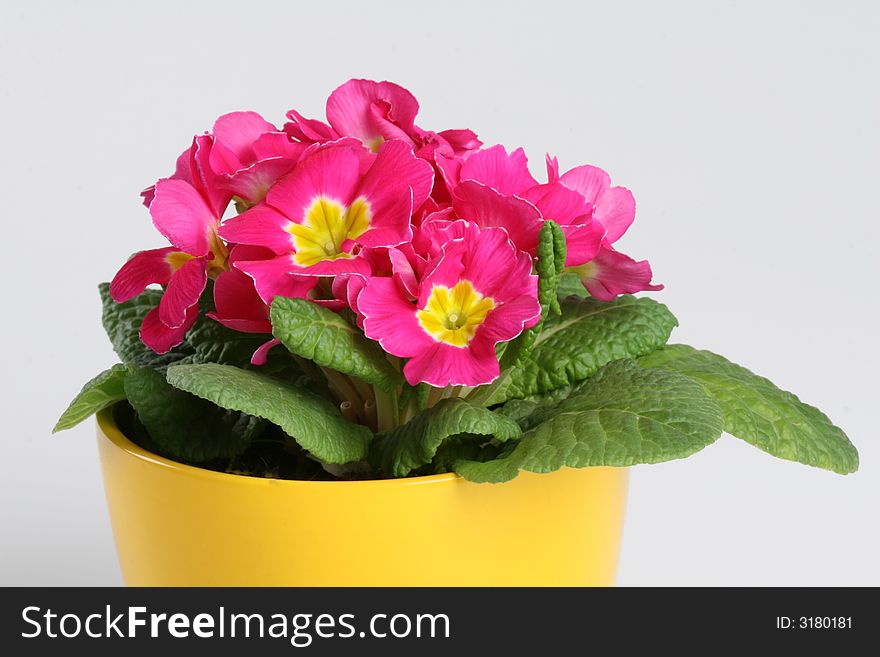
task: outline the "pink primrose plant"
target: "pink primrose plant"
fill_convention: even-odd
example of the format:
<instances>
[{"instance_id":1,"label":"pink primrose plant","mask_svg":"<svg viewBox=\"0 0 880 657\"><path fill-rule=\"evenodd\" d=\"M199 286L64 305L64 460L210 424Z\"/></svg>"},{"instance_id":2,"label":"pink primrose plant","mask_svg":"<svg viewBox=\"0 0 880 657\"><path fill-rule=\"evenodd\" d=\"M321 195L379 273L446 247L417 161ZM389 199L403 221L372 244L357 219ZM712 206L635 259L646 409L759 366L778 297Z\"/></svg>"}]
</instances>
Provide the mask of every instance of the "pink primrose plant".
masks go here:
<instances>
[{"instance_id":1,"label":"pink primrose plant","mask_svg":"<svg viewBox=\"0 0 880 657\"><path fill-rule=\"evenodd\" d=\"M634 195L599 167L584 164L562 172L556 157L545 156L545 172L532 172L524 149L483 144L472 130L423 128L416 97L398 84L354 78L330 93L324 118L313 120L292 109L280 125L250 110L224 114L178 157L174 171L141 193L155 227L166 242L133 255L102 291L104 325L122 362L90 381L57 424L62 430L113 404L130 435L161 455L230 472L305 479L395 477L453 472L474 482L504 482L523 470L547 473L564 467L627 466L685 457L714 441L726 430L777 456L844 473L858 468L858 454L845 435L818 410L714 353L666 343L677 321L665 305L636 293L660 290L648 261L632 258L619 248L636 215ZM755 423L751 405L765 409L767 417Z\"/></svg>"}]
</instances>

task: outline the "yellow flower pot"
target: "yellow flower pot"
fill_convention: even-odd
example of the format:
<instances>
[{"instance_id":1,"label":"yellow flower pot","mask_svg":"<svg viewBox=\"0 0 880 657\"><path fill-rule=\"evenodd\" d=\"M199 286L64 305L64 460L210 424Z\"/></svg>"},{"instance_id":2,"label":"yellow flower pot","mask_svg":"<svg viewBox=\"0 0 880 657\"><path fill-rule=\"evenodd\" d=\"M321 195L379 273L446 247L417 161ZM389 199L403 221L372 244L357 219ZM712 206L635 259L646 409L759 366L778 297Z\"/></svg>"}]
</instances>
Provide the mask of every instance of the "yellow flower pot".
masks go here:
<instances>
[{"instance_id":1,"label":"yellow flower pot","mask_svg":"<svg viewBox=\"0 0 880 657\"><path fill-rule=\"evenodd\" d=\"M602 468L568 469L545 475L523 473L512 482L499 485L469 483L455 474L372 481L302 481L267 479L226 474L184 465L157 456L130 442L117 428L110 409L98 414L98 443L109 510L124 579L132 586L575 586L613 585L620 547L628 481L627 469Z\"/></svg>"}]
</instances>

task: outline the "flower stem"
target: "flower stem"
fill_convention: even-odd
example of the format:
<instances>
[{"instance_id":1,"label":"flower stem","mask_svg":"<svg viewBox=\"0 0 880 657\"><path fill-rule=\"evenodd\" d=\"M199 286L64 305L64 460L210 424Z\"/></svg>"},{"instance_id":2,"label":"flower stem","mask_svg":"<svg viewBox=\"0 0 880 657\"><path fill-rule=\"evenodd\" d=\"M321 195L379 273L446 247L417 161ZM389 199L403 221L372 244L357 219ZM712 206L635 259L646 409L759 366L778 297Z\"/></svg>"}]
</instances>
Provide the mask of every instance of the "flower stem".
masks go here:
<instances>
[{"instance_id":1,"label":"flower stem","mask_svg":"<svg viewBox=\"0 0 880 657\"><path fill-rule=\"evenodd\" d=\"M371 398L366 400L363 405L363 410L365 417L365 423L373 432L377 431L378 421L377 412L377 408L375 400Z\"/></svg>"},{"instance_id":2,"label":"flower stem","mask_svg":"<svg viewBox=\"0 0 880 657\"><path fill-rule=\"evenodd\" d=\"M336 371L329 368L321 368L332 391L337 396L339 403L350 401L355 410L363 408L364 401L349 378Z\"/></svg>"},{"instance_id":3,"label":"flower stem","mask_svg":"<svg viewBox=\"0 0 880 657\"><path fill-rule=\"evenodd\" d=\"M389 430L397 426L399 414L398 409L398 399L396 394L392 392L385 392L378 388L375 388L375 393L377 417L377 431L381 432Z\"/></svg>"},{"instance_id":4,"label":"flower stem","mask_svg":"<svg viewBox=\"0 0 880 657\"><path fill-rule=\"evenodd\" d=\"M437 404L443 397L446 390L446 388L431 387L428 394L425 406L426 408L430 408Z\"/></svg>"}]
</instances>

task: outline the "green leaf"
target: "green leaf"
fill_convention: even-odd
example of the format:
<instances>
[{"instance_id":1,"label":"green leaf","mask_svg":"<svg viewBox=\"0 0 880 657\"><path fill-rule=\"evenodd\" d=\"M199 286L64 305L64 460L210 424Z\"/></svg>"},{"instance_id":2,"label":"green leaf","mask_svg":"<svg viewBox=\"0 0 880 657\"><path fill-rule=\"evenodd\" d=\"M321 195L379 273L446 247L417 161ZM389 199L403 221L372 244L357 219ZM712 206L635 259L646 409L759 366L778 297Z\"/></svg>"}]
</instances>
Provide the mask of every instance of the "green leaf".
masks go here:
<instances>
[{"instance_id":1,"label":"green leaf","mask_svg":"<svg viewBox=\"0 0 880 657\"><path fill-rule=\"evenodd\" d=\"M118 305L109 295L109 284L103 283L99 287L103 307L102 316L102 323L115 351L123 362L127 364L161 369L193 354L192 349L186 342L164 355L158 355L143 344L140 338L140 329L145 316L158 305L163 293L159 290L148 290L131 300Z\"/></svg>"},{"instance_id":2,"label":"green leaf","mask_svg":"<svg viewBox=\"0 0 880 657\"><path fill-rule=\"evenodd\" d=\"M661 368L682 373L702 384L715 399L724 414L724 430L774 456L844 474L856 471L859 465L858 452L841 429L836 426L819 410L800 401L794 394L780 389L768 380L711 352L698 350L685 345L671 345L640 359L639 364L647 368Z\"/></svg>"},{"instance_id":3,"label":"green leaf","mask_svg":"<svg viewBox=\"0 0 880 657\"><path fill-rule=\"evenodd\" d=\"M545 474L563 467L628 466L643 463L656 463L689 456L715 441L722 433L722 416L718 406L701 385L684 375L659 369L641 369L628 359L611 363L556 405L537 407L525 423L533 426L507 455L489 462L458 461L454 470L469 480L480 482L501 482L514 478L521 469Z\"/></svg>"},{"instance_id":4,"label":"green leaf","mask_svg":"<svg viewBox=\"0 0 880 657\"><path fill-rule=\"evenodd\" d=\"M372 434L366 427L349 422L342 418L338 408L334 403L311 392L260 373L225 365L209 364L177 365L170 367L167 373L168 382L174 387L210 401L222 408L239 411L265 419L279 426L303 448L326 463L343 464L364 459Z\"/></svg>"},{"instance_id":5,"label":"green leaf","mask_svg":"<svg viewBox=\"0 0 880 657\"><path fill-rule=\"evenodd\" d=\"M366 338L361 331L339 315L308 300L277 297L272 305L271 316L275 337L280 340L289 351L318 364L361 379L389 392L403 381L401 375L391 364L378 344Z\"/></svg>"},{"instance_id":6,"label":"green leaf","mask_svg":"<svg viewBox=\"0 0 880 657\"><path fill-rule=\"evenodd\" d=\"M53 429L53 433L69 429L77 425L89 417L119 401L125 399L124 381L130 370L129 366L118 364L98 375L86 384L64 412Z\"/></svg>"},{"instance_id":7,"label":"green leaf","mask_svg":"<svg viewBox=\"0 0 880 657\"><path fill-rule=\"evenodd\" d=\"M431 408L424 411L408 423L377 436L371 447L369 459L378 469L389 476L404 477L414 470L431 462L440 447L448 438L464 434L492 437L501 442L518 438L522 432L516 423L484 408L472 405L462 399L444 399Z\"/></svg>"},{"instance_id":8,"label":"green leaf","mask_svg":"<svg viewBox=\"0 0 880 657\"><path fill-rule=\"evenodd\" d=\"M404 412L412 414L422 411L425 409L429 393L431 388L428 384L420 383L413 387L405 382L402 386L399 397L398 406Z\"/></svg>"},{"instance_id":9,"label":"green leaf","mask_svg":"<svg viewBox=\"0 0 880 657\"><path fill-rule=\"evenodd\" d=\"M125 379L124 384L126 396L156 445L173 457L184 461L203 462L218 458L230 458L245 451L253 439L262 429L262 422L257 418L221 409L209 402L170 386L160 372L149 368L141 368L131 372Z\"/></svg>"},{"instance_id":10,"label":"green leaf","mask_svg":"<svg viewBox=\"0 0 880 657\"><path fill-rule=\"evenodd\" d=\"M233 365L240 367L250 367L250 360L256 350L273 337L271 335L239 332L228 328L208 317L201 317L188 336L187 340L193 350L192 362L203 363L212 362ZM276 352L270 352L270 362L274 357ZM287 353L285 360L290 361L290 357Z\"/></svg>"},{"instance_id":11,"label":"green leaf","mask_svg":"<svg viewBox=\"0 0 880 657\"><path fill-rule=\"evenodd\" d=\"M512 398L521 398L544 393L582 381L613 360L638 357L651 352L665 344L677 321L666 306L648 298L640 298L626 295L609 302L588 298L569 297L560 302L562 312L561 316L549 315L530 352L493 393L486 405L496 404Z\"/></svg>"},{"instance_id":12,"label":"green leaf","mask_svg":"<svg viewBox=\"0 0 880 657\"><path fill-rule=\"evenodd\" d=\"M543 223L539 236L539 242L536 252L537 257L536 270L539 277L538 297L542 307L542 320L546 318L549 311L560 314L560 310L557 290L565 265L567 253L565 236L558 224L550 219Z\"/></svg>"},{"instance_id":13,"label":"green leaf","mask_svg":"<svg viewBox=\"0 0 880 657\"><path fill-rule=\"evenodd\" d=\"M558 315L561 311L557 294L557 288L565 265L566 253L565 237L560 228L554 221L548 219L542 226L536 251L537 258L536 271L538 278L538 297L541 307L541 320L533 327L527 330L506 345L500 361L500 369L504 372L518 364L531 350L541 329L543 322L551 311ZM502 380L488 386L478 394L480 398L488 399L491 395L491 391L498 388L506 377L506 373L502 375Z\"/></svg>"},{"instance_id":14,"label":"green leaf","mask_svg":"<svg viewBox=\"0 0 880 657\"><path fill-rule=\"evenodd\" d=\"M557 289L557 296L564 298L570 296L575 296L585 298L589 296L580 279L575 273L564 273L561 277Z\"/></svg>"},{"instance_id":15,"label":"green leaf","mask_svg":"<svg viewBox=\"0 0 880 657\"><path fill-rule=\"evenodd\" d=\"M483 462L496 458L507 448L516 443L510 442L503 443L485 442L485 438L470 436L456 436L444 441L438 449L432 462L430 472L436 474L452 472L455 463L463 460Z\"/></svg>"}]
</instances>

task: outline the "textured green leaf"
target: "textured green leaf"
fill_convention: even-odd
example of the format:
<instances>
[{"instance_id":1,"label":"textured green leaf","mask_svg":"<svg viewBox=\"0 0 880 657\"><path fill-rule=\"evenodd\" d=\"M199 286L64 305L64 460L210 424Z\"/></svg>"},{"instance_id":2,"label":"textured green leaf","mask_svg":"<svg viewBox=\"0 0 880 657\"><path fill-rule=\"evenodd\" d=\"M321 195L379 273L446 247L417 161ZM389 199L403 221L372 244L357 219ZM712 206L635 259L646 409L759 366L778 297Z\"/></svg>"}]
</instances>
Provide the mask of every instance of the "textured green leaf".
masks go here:
<instances>
[{"instance_id":1,"label":"textured green leaf","mask_svg":"<svg viewBox=\"0 0 880 657\"><path fill-rule=\"evenodd\" d=\"M279 339L289 351L318 364L358 378L388 391L403 381L401 375L391 364L378 344L366 338L361 331L336 313L307 300L277 297L272 306L271 316L275 337Z\"/></svg>"},{"instance_id":2,"label":"textured green leaf","mask_svg":"<svg viewBox=\"0 0 880 657\"><path fill-rule=\"evenodd\" d=\"M470 461L485 462L499 457L503 450L516 443L513 442L497 443L493 441L487 442L484 437L463 435L449 438L441 444L432 462L430 472L435 474L452 472L455 463L463 460Z\"/></svg>"},{"instance_id":3,"label":"textured green leaf","mask_svg":"<svg viewBox=\"0 0 880 657\"><path fill-rule=\"evenodd\" d=\"M544 473L564 467L613 466L629 466L642 463L655 463L689 456L715 441L722 433L722 416L718 406L701 385L684 375L659 369L642 369L629 360L612 362L557 404L537 407L524 423L532 426L508 454L488 462L458 461L454 470L469 480L481 482L501 482L514 478L520 470Z\"/></svg>"},{"instance_id":4,"label":"textured green leaf","mask_svg":"<svg viewBox=\"0 0 880 657\"><path fill-rule=\"evenodd\" d=\"M131 369L126 365L118 364L98 375L86 384L64 412L53 429L54 433L72 428L96 413L125 398L124 380Z\"/></svg>"},{"instance_id":5,"label":"textured green leaf","mask_svg":"<svg viewBox=\"0 0 880 657\"><path fill-rule=\"evenodd\" d=\"M557 290L565 265L567 253L565 236L558 224L551 220L547 220L543 223L539 236L539 242L536 252L537 257L536 270L539 277L538 297L542 307L542 320L546 318L550 310L556 314L561 312L557 295Z\"/></svg>"},{"instance_id":6,"label":"textured green leaf","mask_svg":"<svg viewBox=\"0 0 880 657\"><path fill-rule=\"evenodd\" d=\"M546 318L551 311L558 315L561 311L557 294L557 288L565 265L566 253L565 237L560 227L552 219L544 222L540 231L537 249L536 272L538 276L538 297L541 307L541 319L538 324L526 330L506 345L500 360L501 378L475 395L474 399L479 403L490 398L494 390L503 385L511 368L516 366L531 350Z\"/></svg>"},{"instance_id":7,"label":"textured green leaf","mask_svg":"<svg viewBox=\"0 0 880 657\"><path fill-rule=\"evenodd\" d=\"M856 471L859 465L858 452L841 429L837 427L819 410L800 401L794 394L780 389L768 380L711 352L698 350L685 345L671 345L640 359L639 364L644 367L672 370L682 373L701 383L716 400L723 412L725 431L776 457L794 461L844 474Z\"/></svg>"},{"instance_id":8,"label":"textured green leaf","mask_svg":"<svg viewBox=\"0 0 880 657\"><path fill-rule=\"evenodd\" d=\"M613 360L637 357L649 353L665 344L678 321L665 306L651 299L626 295L609 302L588 298L569 297L560 302L562 314L548 316L530 352L493 393L487 405L500 403L508 399L526 397L547 392L582 381Z\"/></svg>"},{"instance_id":9,"label":"textured green leaf","mask_svg":"<svg viewBox=\"0 0 880 657\"><path fill-rule=\"evenodd\" d=\"M309 391L256 372L225 365L210 364L176 365L169 368L167 375L168 382L175 387L214 403L221 408L238 411L265 419L279 426L303 448L327 463L342 464L364 459L372 434L366 427L349 422L342 418L338 408L334 403Z\"/></svg>"},{"instance_id":10,"label":"textured green leaf","mask_svg":"<svg viewBox=\"0 0 880 657\"><path fill-rule=\"evenodd\" d=\"M431 408L424 411L406 424L377 436L371 447L369 461L388 476L402 477L414 470L431 462L439 448L448 438L465 434L492 437L499 441L515 439L521 435L521 430L516 423L493 412L456 398L443 400Z\"/></svg>"},{"instance_id":11,"label":"textured green leaf","mask_svg":"<svg viewBox=\"0 0 880 657\"><path fill-rule=\"evenodd\" d=\"M99 287L103 307L102 316L102 323L115 351L124 363L143 367L162 368L194 354L192 349L186 342L164 355L156 354L142 343L140 337L140 329L145 316L158 305L163 293L159 290L147 290L136 298L118 305L109 295L109 284L103 283Z\"/></svg>"},{"instance_id":12,"label":"textured green leaf","mask_svg":"<svg viewBox=\"0 0 880 657\"><path fill-rule=\"evenodd\" d=\"M239 332L228 328L208 317L201 317L186 339L193 349L193 362L200 363L212 362L245 367L249 366L252 355L260 347L273 337L270 335ZM271 359L275 352L270 352ZM291 360L288 353L286 360Z\"/></svg>"},{"instance_id":13,"label":"textured green leaf","mask_svg":"<svg viewBox=\"0 0 880 657\"><path fill-rule=\"evenodd\" d=\"M244 452L262 428L262 423L258 418L221 409L209 402L170 386L161 372L148 368L141 368L131 372L124 380L125 394L154 443L171 456L184 461L203 462L218 458L230 458Z\"/></svg>"}]
</instances>

